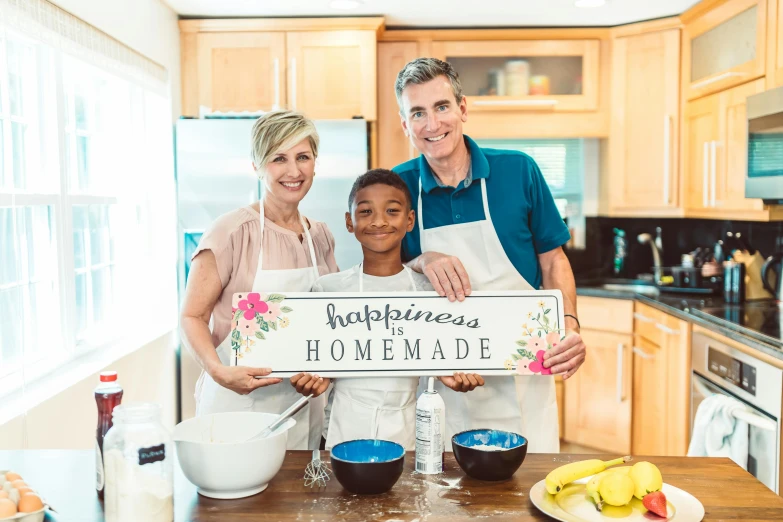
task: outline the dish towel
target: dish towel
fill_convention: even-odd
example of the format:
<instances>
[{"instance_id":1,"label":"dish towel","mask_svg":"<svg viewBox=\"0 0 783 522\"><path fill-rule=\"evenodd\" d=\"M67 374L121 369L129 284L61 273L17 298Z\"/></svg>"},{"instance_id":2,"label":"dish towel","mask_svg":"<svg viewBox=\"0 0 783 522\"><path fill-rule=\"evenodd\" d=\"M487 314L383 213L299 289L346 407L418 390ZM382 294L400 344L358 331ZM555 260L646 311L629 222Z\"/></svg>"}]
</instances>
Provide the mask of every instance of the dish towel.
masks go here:
<instances>
[{"instance_id":1,"label":"dish towel","mask_svg":"<svg viewBox=\"0 0 783 522\"><path fill-rule=\"evenodd\" d=\"M687 456L728 457L747 471L749 436L749 430L747 422L738 419L731 413L737 410L746 410L745 406L736 399L724 395L716 394L705 399L698 408L694 422L692 435Z\"/></svg>"}]
</instances>

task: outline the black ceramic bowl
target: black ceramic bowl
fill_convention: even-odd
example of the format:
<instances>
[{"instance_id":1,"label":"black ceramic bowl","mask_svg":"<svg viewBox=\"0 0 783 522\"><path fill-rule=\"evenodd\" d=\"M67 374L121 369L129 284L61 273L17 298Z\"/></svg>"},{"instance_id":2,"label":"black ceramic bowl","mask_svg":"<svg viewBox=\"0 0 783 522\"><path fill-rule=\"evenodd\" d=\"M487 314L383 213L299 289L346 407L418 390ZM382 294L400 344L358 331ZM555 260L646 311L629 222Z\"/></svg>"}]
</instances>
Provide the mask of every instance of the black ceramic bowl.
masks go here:
<instances>
[{"instance_id":1,"label":"black ceramic bowl","mask_svg":"<svg viewBox=\"0 0 783 522\"><path fill-rule=\"evenodd\" d=\"M331 450L331 464L335 477L346 490L358 494L379 494L389 491L402 474L405 452L403 446L390 441L371 439L362 439L343 442L334 446Z\"/></svg>"},{"instance_id":2,"label":"black ceramic bowl","mask_svg":"<svg viewBox=\"0 0 783 522\"><path fill-rule=\"evenodd\" d=\"M516 433L489 429L479 429L461 432L452 436L452 448L456 459L458 463L468 476L481 480L490 481L497 481L509 479L521 465L526 456L528 445L526 438ZM500 449L490 450L487 446ZM485 449L476 449L483 446Z\"/></svg>"}]
</instances>

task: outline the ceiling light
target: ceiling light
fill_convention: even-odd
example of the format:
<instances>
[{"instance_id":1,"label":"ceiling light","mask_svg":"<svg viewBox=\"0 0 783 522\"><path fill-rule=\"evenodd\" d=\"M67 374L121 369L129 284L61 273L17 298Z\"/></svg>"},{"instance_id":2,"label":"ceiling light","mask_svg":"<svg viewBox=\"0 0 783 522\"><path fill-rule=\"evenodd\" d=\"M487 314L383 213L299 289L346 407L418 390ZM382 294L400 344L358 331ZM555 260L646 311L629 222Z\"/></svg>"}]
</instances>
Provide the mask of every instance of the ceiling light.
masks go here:
<instances>
[{"instance_id":1,"label":"ceiling light","mask_svg":"<svg viewBox=\"0 0 783 522\"><path fill-rule=\"evenodd\" d=\"M575 0L575 7L586 8L599 7L605 5L606 0Z\"/></svg>"},{"instance_id":2,"label":"ceiling light","mask_svg":"<svg viewBox=\"0 0 783 522\"><path fill-rule=\"evenodd\" d=\"M348 10L355 9L361 6L363 2L360 0L332 0L330 4L330 8L341 10Z\"/></svg>"}]
</instances>

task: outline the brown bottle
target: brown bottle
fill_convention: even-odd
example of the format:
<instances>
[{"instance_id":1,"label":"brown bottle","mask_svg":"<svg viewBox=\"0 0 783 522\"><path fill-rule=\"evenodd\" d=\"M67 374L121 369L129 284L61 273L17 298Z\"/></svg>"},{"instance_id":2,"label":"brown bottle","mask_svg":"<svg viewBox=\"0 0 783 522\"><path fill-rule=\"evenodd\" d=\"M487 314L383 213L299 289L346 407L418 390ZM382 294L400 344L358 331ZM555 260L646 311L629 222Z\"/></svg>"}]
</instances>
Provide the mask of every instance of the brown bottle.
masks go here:
<instances>
[{"instance_id":1,"label":"brown bottle","mask_svg":"<svg viewBox=\"0 0 783 522\"><path fill-rule=\"evenodd\" d=\"M96 432L96 444L95 448L96 456L96 488L99 498L103 498L104 488L103 442L106 434L112 426L112 412L115 406L120 405L123 394L123 390L117 380L117 372L114 371L100 372L100 384L95 388L94 393L98 411L98 420Z\"/></svg>"}]
</instances>

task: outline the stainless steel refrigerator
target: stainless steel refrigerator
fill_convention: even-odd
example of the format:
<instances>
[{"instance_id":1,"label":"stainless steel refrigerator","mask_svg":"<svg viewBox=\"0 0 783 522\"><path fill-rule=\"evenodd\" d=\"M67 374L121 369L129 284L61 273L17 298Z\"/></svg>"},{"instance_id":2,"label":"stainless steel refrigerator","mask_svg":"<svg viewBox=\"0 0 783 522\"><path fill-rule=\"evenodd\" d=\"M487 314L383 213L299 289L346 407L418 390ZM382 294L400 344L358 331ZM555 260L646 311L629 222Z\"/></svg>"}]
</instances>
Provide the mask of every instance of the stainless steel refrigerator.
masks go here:
<instances>
[{"instance_id":1,"label":"stainless steel refrigerator","mask_svg":"<svg viewBox=\"0 0 783 522\"><path fill-rule=\"evenodd\" d=\"M176 156L179 256L179 287L180 303L183 296L190 264L190 258L204 232L216 218L225 213L256 201L261 197L262 186L252 168L250 136L254 118L208 119L180 119L176 125ZM361 250L355 238L346 231L344 221L349 191L355 178L368 169L368 144L367 121L360 119L350 120L327 120L315 122L320 137L319 154L316 160L316 175L312 188L300 205L300 211L306 216L326 223L335 237L335 257L340 269L346 269L361 262ZM198 369L189 357L178 357L178 388L181 392L180 418L189 417L192 412L192 393Z\"/></svg>"}]
</instances>

